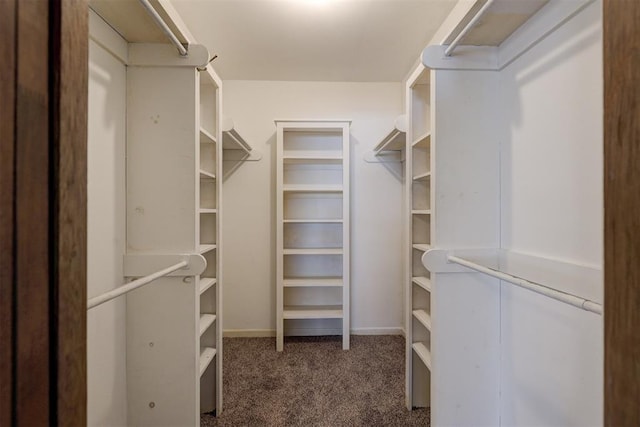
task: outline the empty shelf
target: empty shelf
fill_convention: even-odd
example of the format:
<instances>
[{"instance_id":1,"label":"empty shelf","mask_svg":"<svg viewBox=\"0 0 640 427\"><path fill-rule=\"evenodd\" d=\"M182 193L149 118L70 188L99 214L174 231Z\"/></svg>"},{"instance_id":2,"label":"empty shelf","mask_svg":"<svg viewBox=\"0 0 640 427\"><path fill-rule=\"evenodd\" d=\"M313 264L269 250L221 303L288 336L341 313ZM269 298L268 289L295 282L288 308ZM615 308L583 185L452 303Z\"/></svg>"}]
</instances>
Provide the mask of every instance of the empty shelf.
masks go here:
<instances>
[{"instance_id":1,"label":"empty shelf","mask_svg":"<svg viewBox=\"0 0 640 427\"><path fill-rule=\"evenodd\" d=\"M214 244L201 244L199 247L199 253L202 254L216 249L216 245Z\"/></svg>"},{"instance_id":2,"label":"empty shelf","mask_svg":"<svg viewBox=\"0 0 640 427\"><path fill-rule=\"evenodd\" d=\"M310 219L285 219L284 218L283 223L341 223L344 221L341 219L314 219L308 218Z\"/></svg>"},{"instance_id":3,"label":"empty shelf","mask_svg":"<svg viewBox=\"0 0 640 427\"><path fill-rule=\"evenodd\" d=\"M283 312L283 319L315 319L338 318L343 318L343 313L342 306L339 305L335 306L285 306Z\"/></svg>"},{"instance_id":4,"label":"empty shelf","mask_svg":"<svg viewBox=\"0 0 640 427\"><path fill-rule=\"evenodd\" d=\"M420 209L422 210L415 209L417 210L412 210L411 213L415 215L429 215L431 214L431 210L429 209Z\"/></svg>"},{"instance_id":5,"label":"empty shelf","mask_svg":"<svg viewBox=\"0 0 640 427\"><path fill-rule=\"evenodd\" d=\"M200 143L217 143L216 139L211 133L206 130L202 128L200 130Z\"/></svg>"},{"instance_id":6,"label":"empty shelf","mask_svg":"<svg viewBox=\"0 0 640 427\"><path fill-rule=\"evenodd\" d=\"M429 179L431 175L431 172L427 172L415 176L413 177L413 181L420 181Z\"/></svg>"},{"instance_id":7,"label":"empty shelf","mask_svg":"<svg viewBox=\"0 0 640 427\"><path fill-rule=\"evenodd\" d=\"M397 151L401 150L405 148L406 140L406 133L394 128L374 149L375 154L377 155L385 151Z\"/></svg>"},{"instance_id":8,"label":"empty shelf","mask_svg":"<svg viewBox=\"0 0 640 427\"><path fill-rule=\"evenodd\" d=\"M325 163L338 164L342 163L343 158L341 153L335 153L309 152L303 153L287 154L283 155L283 163Z\"/></svg>"},{"instance_id":9,"label":"empty shelf","mask_svg":"<svg viewBox=\"0 0 640 427\"><path fill-rule=\"evenodd\" d=\"M216 319L216 315L212 314L201 314L199 322L199 332L200 336L202 336L210 326L214 323Z\"/></svg>"},{"instance_id":10,"label":"empty shelf","mask_svg":"<svg viewBox=\"0 0 640 427\"><path fill-rule=\"evenodd\" d=\"M428 251L432 247L428 244L413 244L413 248L424 252Z\"/></svg>"},{"instance_id":11,"label":"empty shelf","mask_svg":"<svg viewBox=\"0 0 640 427\"><path fill-rule=\"evenodd\" d=\"M283 250L283 254L286 255L339 255L343 254L343 248L288 248Z\"/></svg>"},{"instance_id":12,"label":"empty shelf","mask_svg":"<svg viewBox=\"0 0 640 427\"><path fill-rule=\"evenodd\" d=\"M426 278L428 277L417 276L412 278L412 282L429 292L431 292L431 284L430 279Z\"/></svg>"},{"instance_id":13,"label":"empty shelf","mask_svg":"<svg viewBox=\"0 0 640 427\"><path fill-rule=\"evenodd\" d=\"M289 278L283 280L283 286L286 287L341 287L343 284L343 279L339 277L318 277L316 278Z\"/></svg>"},{"instance_id":14,"label":"empty shelf","mask_svg":"<svg viewBox=\"0 0 640 427\"><path fill-rule=\"evenodd\" d=\"M209 172L201 169L200 172L200 178L203 179L216 179L215 174Z\"/></svg>"},{"instance_id":15,"label":"empty shelf","mask_svg":"<svg viewBox=\"0 0 640 427\"><path fill-rule=\"evenodd\" d=\"M200 278L199 289L199 293L202 294L214 285L216 284L216 278L206 278L202 277Z\"/></svg>"},{"instance_id":16,"label":"empty shelf","mask_svg":"<svg viewBox=\"0 0 640 427\"><path fill-rule=\"evenodd\" d=\"M430 132L428 132L424 134L419 136L413 141L412 146L416 148L426 148L429 146L430 142Z\"/></svg>"},{"instance_id":17,"label":"empty shelf","mask_svg":"<svg viewBox=\"0 0 640 427\"><path fill-rule=\"evenodd\" d=\"M428 369L431 370L431 358L430 353L426 346L421 342L417 342L412 345L412 347L415 352Z\"/></svg>"},{"instance_id":18,"label":"empty shelf","mask_svg":"<svg viewBox=\"0 0 640 427\"><path fill-rule=\"evenodd\" d=\"M200 208L199 211L202 214L213 214L217 213L217 209L213 208Z\"/></svg>"},{"instance_id":19,"label":"empty shelf","mask_svg":"<svg viewBox=\"0 0 640 427\"><path fill-rule=\"evenodd\" d=\"M201 352L199 362L199 370L200 376L202 376L211 362L214 358L216 354L216 349L208 347Z\"/></svg>"},{"instance_id":20,"label":"empty shelf","mask_svg":"<svg viewBox=\"0 0 640 427\"><path fill-rule=\"evenodd\" d=\"M283 186L283 191L288 192L330 192L328 193L342 192L342 185L299 185L289 184Z\"/></svg>"},{"instance_id":21,"label":"empty shelf","mask_svg":"<svg viewBox=\"0 0 640 427\"><path fill-rule=\"evenodd\" d=\"M421 310L414 310L413 313L413 317L421 323L427 330L431 331L431 318L429 314L424 310L419 309Z\"/></svg>"}]
</instances>

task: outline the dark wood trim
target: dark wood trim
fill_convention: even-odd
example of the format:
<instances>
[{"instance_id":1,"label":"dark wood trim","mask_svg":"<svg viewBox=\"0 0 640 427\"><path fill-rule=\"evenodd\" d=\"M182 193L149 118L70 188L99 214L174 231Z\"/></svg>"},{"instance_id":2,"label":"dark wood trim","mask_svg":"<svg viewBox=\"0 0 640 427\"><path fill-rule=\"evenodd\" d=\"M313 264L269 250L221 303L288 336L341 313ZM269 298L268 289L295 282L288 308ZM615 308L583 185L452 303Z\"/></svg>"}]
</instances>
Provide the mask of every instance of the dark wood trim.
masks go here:
<instances>
[{"instance_id":1,"label":"dark wood trim","mask_svg":"<svg viewBox=\"0 0 640 427\"><path fill-rule=\"evenodd\" d=\"M52 39L52 59L54 76L53 89L53 139L55 162L54 170L55 176L54 246L55 266L53 311L56 328L54 335L57 357L55 361L56 381L55 389L57 414L55 419L58 425L80 426L86 424L86 286L87 220L86 216L87 202L86 186L87 178L87 117L88 59L88 18L86 0L67 0L59 4L55 11Z\"/></svg>"},{"instance_id":2,"label":"dark wood trim","mask_svg":"<svg viewBox=\"0 0 640 427\"><path fill-rule=\"evenodd\" d=\"M603 0L604 28L603 34L604 50L604 163L605 225L604 235L605 249L605 308L604 312L605 358L605 426L640 426L640 53L640 2L636 0Z\"/></svg>"},{"instance_id":3,"label":"dark wood trim","mask_svg":"<svg viewBox=\"0 0 640 427\"><path fill-rule=\"evenodd\" d=\"M0 362L0 421L0 426L8 426L12 424L13 390L13 292L14 222L14 160L15 138L15 30L15 0L2 0L0 4L0 58L4 59L0 71L0 100L2 104L0 118Z\"/></svg>"}]
</instances>

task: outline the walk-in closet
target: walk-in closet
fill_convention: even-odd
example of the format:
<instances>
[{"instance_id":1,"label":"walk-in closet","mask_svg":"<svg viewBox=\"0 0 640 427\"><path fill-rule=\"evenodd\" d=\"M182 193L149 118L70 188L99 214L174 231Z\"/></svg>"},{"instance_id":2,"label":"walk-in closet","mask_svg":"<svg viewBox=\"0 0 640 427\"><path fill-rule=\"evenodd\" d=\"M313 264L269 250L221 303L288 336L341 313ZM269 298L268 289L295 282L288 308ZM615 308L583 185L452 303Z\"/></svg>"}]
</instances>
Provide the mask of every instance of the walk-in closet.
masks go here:
<instances>
[{"instance_id":1,"label":"walk-in closet","mask_svg":"<svg viewBox=\"0 0 640 427\"><path fill-rule=\"evenodd\" d=\"M613 0L76 0L49 7L51 31L87 55L75 57L49 40L50 65L62 68L47 81L52 101L75 89L64 77L69 58L79 59L87 80L78 79L84 115L74 113L79 127L43 123L55 140L41 163L55 182L42 181L53 203L42 208L56 221L41 224L53 240L45 245L52 272L75 272L67 285L61 275L48 291L47 356L47 400L64 393L54 385L73 370L75 417L90 426L569 426L636 425L640 378L635 371L640 344L634 325L640 284L635 264L637 225L627 217L640 209L632 193L638 189L633 137L640 98L638 86L627 86L631 71L615 74L606 53L634 63L640 35L627 21L615 30L609 18L622 12ZM3 396L0 425L61 424L69 404L59 400L39 412L23 411L34 386L22 385L37 353L23 338L37 330L22 326L25 289L19 287L24 236L13 229L3 248L9 287L3 286L3 331ZM22 225L24 178L15 167L26 157L18 151L3 151L3 194L13 198L2 208L2 223ZM71 199L56 188L79 184L78 208L86 217L55 213ZM20 23L36 6L9 0L1 7ZM85 320L70 344L57 327L73 330L66 309ZM63 149L65 131L87 136L71 155ZM65 159L72 159L87 177L66 178ZM69 225L79 246L56 246ZM2 88L18 105L6 113L21 117L20 96ZM50 120L65 116L65 109L53 103ZM76 25L77 39L63 31Z\"/></svg>"}]
</instances>

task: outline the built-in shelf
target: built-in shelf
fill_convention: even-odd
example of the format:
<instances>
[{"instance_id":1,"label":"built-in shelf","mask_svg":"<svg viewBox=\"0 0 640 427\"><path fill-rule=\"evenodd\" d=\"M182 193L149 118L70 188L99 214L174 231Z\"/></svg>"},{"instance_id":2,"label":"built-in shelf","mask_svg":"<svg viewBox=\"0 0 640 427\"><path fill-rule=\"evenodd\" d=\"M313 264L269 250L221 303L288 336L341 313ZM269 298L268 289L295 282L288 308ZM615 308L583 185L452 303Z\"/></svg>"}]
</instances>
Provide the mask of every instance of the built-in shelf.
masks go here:
<instances>
[{"instance_id":1,"label":"built-in shelf","mask_svg":"<svg viewBox=\"0 0 640 427\"><path fill-rule=\"evenodd\" d=\"M201 244L199 247L199 253L202 254L203 254L216 249L216 245L214 244Z\"/></svg>"},{"instance_id":2,"label":"built-in shelf","mask_svg":"<svg viewBox=\"0 0 640 427\"><path fill-rule=\"evenodd\" d=\"M199 294L201 295L210 288L216 284L216 278L210 278L202 277L200 278L199 287Z\"/></svg>"},{"instance_id":3,"label":"built-in shelf","mask_svg":"<svg viewBox=\"0 0 640 427\"><path fill-rule=\"evenodd\" d=\"M215 174L212 173L201 169L200 172L200 178L203 179L214 179L216 178Z\"/></svg>"},{"instance_id":4,"label":"built-in shelf","mask_svg":"<svg viewBox=\"0 0 640 427\"><path fill-rule=\"evenodd\" d=\"M340 287L344 284L342 278L330 277L315 277L313 278L285 278L283 281L283 286L286 287Z\"/></svg>"},{"instance_id":5,"label":"built-in shelf","mask_svg":"<svg viewBox=\"0 0 640 427\"><path fill-rule=\"evenodd\" d=\"M427 172L420 174L413 177L413 181L423 181L429 179L431 176L431 172Z\"/></svg>"},{"instance_id":6,"label":"built-in shelf","mask_svg":"<svg viewBox=\"0 0 640 427\"><path fill-rule=\"evenodd\" d=\"M412 278L412 282L425 290L429 292L431 292L431 282L429 278L420 276L418 276Z\"/></svg>"},{"instance_id":7,"label":"built-in shelf","mask_svg":"<svg viewBox=\"0 0 640 427\"><path fill-rule=\"evenodd\" d=\"M210 347L206 347L200 354L199 363L199 372L200 376L202 376L215 357L216 353L216 349Z\"/></svg>"},{"instance_id":8,"label":"built-in shelf","mask_svg":"<svg viewBox=\"0 0 640 427\"><path fill-rule=\"evenodd\" d=\"M214 323L216 319L216 315L212 314L202 314L200 315L199 326L199 333L201 337L213 323Z\"/></svg>"},{"instance_id":9,"label":"built-in shelf","mask_svg":"<svg viewBox=\"0 0 640 427\"><path fill-rule=\"evenodd\" d=\"M343 254L343 248L283 248L283 255L339 255Z\"/></svg>"},{"instance_id":10,"label":"built-in shelf","mask_svg":"<svg viewBox=\"0 0 640 427\"><path fill-rule=\"evenodd\" d=\"M413 141L412 146L415 148L428 148L430 144L430 140L431 136L429 131L426 133L419 136Z\"/></svg>"},{"instance_id":11,"label":"built-in shelf","mask_svg":"<svg viewBox=\"0 0 640 427\"><path fill-rule=\"evenodd\" d=\"M215 214L217 213L217 209L213 208L200 208L199 211L202 214Z\"/></svg>"},{"instance_id":12,"label":"built-in shelf","mask_svg":"<svg viewBox=\"0 0 640 427\"><path fill-rule=\"evenodd\" d=\"M429 370L431 370L431 357L430 352L427 348L424 343L420 342L412 343L412 347L414 351Z\"/></svg>"},{"instance_id":13,"label":"built-in shelf","mask_svg":"<svg viewBox=\"0 0 640 427\"><path fill-rule=\"evenodd\" d=\"M431 331L431 319L430 315L424 310L420 309L418 310L413 310L413 317L421 323L427 330Z\"/></svg>"},{"instance_id":14,"label":"built-in shelf","mask_svg":"<svg viewBox=\"0 0 640 427\"><path fill-rule=\"evenodd\" d=\"M410 212L414 215L429 215L431 214L431 210L429 209L415 209L417 210L413 210Z\"/></svg>"},{"instance_id":15,"label":"built-in shelf","mask_svg":"<svg viewBox=\"0 0 640 427\"><path fill-rule=\"evenodd\" d=\"M328 306L284 306L283 315L283 319L318 319L339 318L343 318L343 313L342 306L338 305L332 305Z\"/></svg>"},{"instance_id":16,"label":"built-in shelf","mask_svg":"<svg viewBox=\"0 0 640 427\"><path fill-rule=\"evenodd\" d=\"M413 244L412 246L413 248L424 252L428 251L432 247L428 244Z\"/></svg>"},{"instance_id":17,"label":"built-in shelf","mask_svg":"<svg viewBox=\"0 0 640 427\"><path fill-rule=\"evenodd\" d=\"M289 223L293 224L300 223L300 224L305 223L343 223L343 219L323 219L319 218L317 219L305 218L303 219L285 219L284 218L283 223Z\"/></svg>"},{"instance_id":18,"label":"built-in shelf","mask_svg":"<svg viewBox=\"0 0 640 427\"><path fill-rule=\"evenodd\" d=\"M283 185L283 192L305 192L314 193L312 192L321 193L339 193L343 191L342 185L311 185L291 184Z\"/></svg>"},{"instance_id":19,"label":"built-in shelf","mask_svg":"<svg viewBox=\"0 0 640 427\"><path fill-rule=\"evenodd\" d=\"M211 133L206 130L202 128L200 130L200 143L217 143L216 139Z\"/></svg>"},{"instance_id":20,"label":"built-in shelf","mask_svg":"<svg viewBox=\"0 0 640 427\"><path fill-rule=\"evenodd\" d=\"M377 155L387 151L397 151L405 149L406 142L407 120L405 115L400 115L395 120L393 129L378 143L374 149L374 153Z\"/></svg>"},{"instance_id":21,"label":"built-in shelf","mask_svg":"<svg viewBox=\"0 0 640 427\"><path fill-rule=\"evenodd\" d=\"M337 153L309 152L297 154L287 154L283 155L283 162L292 164L299 163L339 164L342 163L342 157L341 153Z\"/></svg>"}]
</instances>

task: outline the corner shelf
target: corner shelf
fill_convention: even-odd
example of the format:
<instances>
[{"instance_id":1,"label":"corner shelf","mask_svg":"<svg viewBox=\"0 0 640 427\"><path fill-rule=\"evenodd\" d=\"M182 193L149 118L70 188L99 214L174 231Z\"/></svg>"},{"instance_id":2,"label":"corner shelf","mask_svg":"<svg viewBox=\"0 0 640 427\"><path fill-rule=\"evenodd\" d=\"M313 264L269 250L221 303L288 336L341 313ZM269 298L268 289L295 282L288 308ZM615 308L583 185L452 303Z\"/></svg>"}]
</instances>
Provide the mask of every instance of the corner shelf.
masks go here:
<instances>
[{"instance_id":1,"label":"corner shelf","mask_svg":"<svg viewBox=\"0 0 640 427\"><path fill-rule=\"evenodd\" d=\"M226 159L237 161L256 161L261 159L262 155L251 147L251 146L241 135L235 128L233 120L228 117L224 117L221 124L222 134L222 146ZM240 153L234 156L228 156L233 152Z\"/></svg>"},{"instance_id":2,"label":"corner shelf","mask_svg":"<svg viewBox=\"0 0 640 427\"><path fill-rule=\"evenodd\" d=\"M375 156L387 151L399 151L405 149L406 142L407 122L406 116L402 115L397 117L394 123L394 127L382 140L374 149Z\"/></svg>"}]
</instances>

